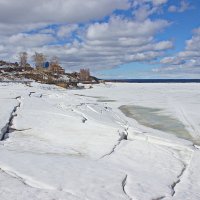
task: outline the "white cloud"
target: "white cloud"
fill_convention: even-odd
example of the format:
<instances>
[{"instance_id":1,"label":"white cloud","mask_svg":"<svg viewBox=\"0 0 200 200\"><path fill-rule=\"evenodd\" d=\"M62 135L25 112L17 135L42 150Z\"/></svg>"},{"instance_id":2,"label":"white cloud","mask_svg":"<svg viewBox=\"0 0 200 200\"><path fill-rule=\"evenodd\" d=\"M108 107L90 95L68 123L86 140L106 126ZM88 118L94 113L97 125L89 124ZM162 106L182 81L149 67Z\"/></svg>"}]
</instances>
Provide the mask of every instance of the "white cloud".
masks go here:
<instances>
[{"instance_id":1,"label":"white cloud","mask_svg":"<svg viewBox=\"0 0 200 200\"><path fill-rule=\"evenodd\" d=\"M0 0L0 22L3 23L15 24L16 23L39 23L43 22L48 24L61 22L68 23L73 23L84 22L89 20L100 19L106 15L112 14L113 10L120 9L128 9L129 5L128 0L103 0L99 1L95 0L52 0L42 0L38 1L32 0L20 0L16 1L10 0Z\"/></svg>"},{"instance_id":2,"label":"white cloud","mask_svg":"<svg viewBox=\"0 0 200 200\"><path fill-rule=\"evenodd\" d=\"M100 1L94 0L46 0L34 1L36 0L20 0L16 1L10 0L0 0L0 40L5 36L11 36L20 33L28 32L34 30L43 28L53 24L70 24L83 22L84 23L90 20L100 19L105 16L111 14L114 10L119 9L129 9L129 4L128 0L102 0ZM62 34L65 28L63 27L58 34ZM43 29L43 34L45 30L50 32L52 28L47 29Z\"/></svg>"},{"instance_id":3,"label":"white cloud","mask_svg":"<svg viewBox=\"0 0 200 200\"><path fill-rule=\"evenodd\" d=\"M135 38L133 37L146 37L154 35L165 27L169 25L169 22L165 20L160 20L152 21L149 19L145 20L143 23L137 22L139 21L122 20L122 19L118 17L114 17L108 22L110 23L97 23L93 25L90 26L87 32L87 38L91 40L106 39L108 39L106 40L118 38L125 37Z\"/></svg>"},{"instance_id":4,"label":"white cloud","mask_svg":"<svg viewBox=\"0 0 200 200\"><path fill-rule=\"evenodd\" d=\"M74 32L75 31L80 27L76 24L71 24L69 25L61 26L58 31L57 33L58 37L70 37L73 31Z\"/></svg>"},{"instance_id":5,"label":"white cloud","mask_svg":"<svg viewBox=\"0 0 200 200\"><path fill-rule=\"evenodd\" d=\"M200 73L200 28L198 28L193 31L193 35L191 39L186 41L186 43L185 50L178 53L174 56L170 57L166 57L161 60L161 64L165 65L163 67L158 70L161 71L166 71L170 70L181 72L194 73L194 70L196 73Z\"/></svg>"},{"instance_id":6,"label":"white cloud","mask_svg":"<svg viewBox=\"0 0 200 200\"><path fill-rule=\"evenodd\" d=\"M91 24L86 30L84 35L82 36L83 42L74 41L74 43L63 46L44 47L39 50L51 55L55 54L59 56L68 67L78 67L85 66L90 67L94 69L103 68L110 68L124 63L138 61L147 61L155 59L159 56L161 56L166 49L172 48L172 41L165 41L155 42L154 39L155 34L156 34L164 28L170 24L167 21L161 20L152 21L148 19L143 23L139 23L138 21L130 20L125 19L117 17L112 17L109 22Z\"/></svg>"},{"instance_id":7,"label":"white cloud","mask_svg":"<svg viewBox=\"0 0 200 200\"><path fill-rule=\"evenodd\" d=\"M155 12L156 12L157 8L153 7L155 8L152 8L148 5L143 5L138 8L140 9L137 9L134 13L136 20L141 21L142 21L146 20L149 16Z\"/></svg>"},{"instance_id":8,"label":"white cloud","mask_svg":"<svg viewBox=\"0 0 200 200\"><path fill-rule=\"evenodd\" d=\"M180 5L178 6L173 5L169 6L168 11L171 12L179 12L180 13L185 11L191 8L191 6L187 1L183 0L181 2L180 0Z\"/></svg>"},{"instance_id":9,"label":"white cloud","mask_svg":"<svg viewBox=\"0 0 200 200\"><path fill-rule=\"evenodd\" d=\"M34 23L25 24L21 25L23 24L13 24L1 23L1 18L0 21L0 36L11 36L11 35L23 32L27 32L37 29L41 28L45 26L47 25L43 23L38 23L32 24Z\"/></svg>"},{"instance_id":10,"label":"white cloud","mask_svg":"<svg viewBox=\"0 0 200 200\"><path fill-rule=\"evenodd\" d=\"M177 12L178 8L178 7L174 5L170 5L172 6L169 6L168 11L171 12Z\"/></svg>"},{"instance_id":11,"label":"white cloud","mask_svg":"<svg viewBox=\"0 0 200 200\"><path fill-rule=\"evenodd\" d=\"M28 34L24 34L20 33L21 34L13 35L8 38L8 43L9 45L18 46L22 46L26 48L42 46L54 41L55 40L51 35L47 34L36 34L32 35Z\"/></svg>"},{"instance_id":12,"label":"white cloud","mask_svg":"<svg viewBox=\"0 0 200 200\"><path fill-rule=\"evenodd\" d=\"M140 21L144 21L145 20L150 16L153 14L158 13L162 13L163 11L162 9L163 5L167 3L169 1L167 0L139 0L135 0L133 4L133 7L138 8L133 11L133 15L134 15L136 20Z\"/></svg>"},{"instance_id":13,"label":"white cloud","mask_svg":"<svg viewBox=\"0 0 200 200\"><path fill-rule=\"evenodd\" d=\"M134 0L132 4L134 5L132 6L136 6L146 3L150 3L154 5L155 6L160 6L167 3L169 1L167 0Z\"/></svg>"},{"instance_id":14,"label":"white cloud","mask_svg":"<svg viewBox=\"0 0 200 200\"><path fill-rule=\"evenodd\" d=\"M27 0L19 0L14 3L10 0L0 0L0 58L10 57L17 60L17 54L21 51L27 51L30 56L36 51L42 52L50 57L55 55L59 57L64 66L72 68L79 68L85 66L94 69L111 68L129 62L141 61L142 62L151 61L163 55L166 50L172 48L173 45L171 41L156 41L155 36L171 24L167 21L162 19L152 20L148 16L158 11L160 7L168 1L166 0L146 0L134 1L134 10L132 18L128 18L121 16L110 15L116 9L128 9L130 5L128 0L103 0L99 1L95 0L43 0L39 1ZM103 22L95 19L101 19L109 14L108 20ZM80 26L80 22L85 22L84 25ZM72 37L75 33L76 37Z\"/></svg>"},{"instance_id":15,"label":"white cloud","mask_svg":"<svg viewBox=\"0 0 200 200\"><path fill-rule=\"evenodd\" d=\"M25 34L20 34L14 35L8 38L9 52L11 48L11 45L17 47L15 52L11 51L13 54L13 58L16 58L16 53L26 49L30 55L37 51L42 52L47 55L51 56L56 55L60 58L65 67L78 68L85 66L94 69L111 68L124 63L139 61L143 62L153 60L162 55L164 51L172 47L172 41L163 41L157 42L153 39L155 35L170 24L164 20L157 20L153 21L149 19L145 20L144 23L140 23L134 20L129 20L118 17L111 17L111 19L107 22L91 24L81 35L83 41L74 40L74 42L63 45L53 45L49 46L48 43L54 41L54 37L49 34L37 34L33 35ZM76 30L77 26L72 26L72 30ZM67 34L71 32L67 28Z\"/></svg>"},{"instance_id":16,"label":"white cloud","mask_svg":"<svg viewBox=\"0 0 200 200\"><path fill-rule=\"evenodd\" d=\"M153 4L156 5L161 5L167 3L168 0L152 0Z\"/></svg>"}]
</instances>

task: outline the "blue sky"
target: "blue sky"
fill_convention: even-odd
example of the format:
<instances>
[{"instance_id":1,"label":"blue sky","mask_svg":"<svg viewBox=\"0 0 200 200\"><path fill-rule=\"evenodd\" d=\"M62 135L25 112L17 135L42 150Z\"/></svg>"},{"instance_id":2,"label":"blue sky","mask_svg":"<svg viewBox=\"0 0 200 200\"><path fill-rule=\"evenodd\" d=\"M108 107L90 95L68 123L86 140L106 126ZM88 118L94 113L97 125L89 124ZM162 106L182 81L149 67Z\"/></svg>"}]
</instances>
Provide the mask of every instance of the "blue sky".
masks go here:
<instances>
[{"instance_id":1,"label":"blue sky","mask_svg":"<svg viewBox=\"0 0 200 200\"><path fill-rule=\"evenodd\" d=\"M62 66L68 71L74 71L83 68L90 68L93 74L101 78L199 78L200 72L200 21L200 1L188 0L106 0L60 0L56 1L50 0L43 0L39 1L29 0L21 0L14 2L11 0L0 0L0 59L14 61L18 61L18 54L24 51L28 52L29 58L29 62L33 63L32 56L35 52L44 53L49 61L54 56L58 57Z\"/></svg>"},{"instance_id":2,"label":"blue sky","mask_svg":"<svg viewBox=\"0 0 200 200\"><path fill-rule=\"evenodd\" d=\"M197 19L200 19L200 1L187 1L189 5L188 9L183 12L168 12L167 8L168 9L171 4L175 5L178 7L181 1L168 1L168 3L164 6L162 14L156 14L151 17L155 19L160 18L169 20L172 24L162 32L156 36L156 40L165 40L169 39L173 41L174 47L166 52L166 55L173 55L179 52L184 50L185 46L185 41L191 39L192 35L192 31L196 28L200 26L200 21ZM162 67L162 63L150 64L151 63L131 62L133 63L124 64L110 70L103 70L98 74L107 78L117 77L120 78L171 78L175 77L181 78L187 78L187 75L188 74L183 74L176 72L176 75L174 76L168 73L164 74L154 73L153 69L156 68ZM196 75L192 74L188 78L200 78L200 72Z\"/></svg>"}]
</instances>

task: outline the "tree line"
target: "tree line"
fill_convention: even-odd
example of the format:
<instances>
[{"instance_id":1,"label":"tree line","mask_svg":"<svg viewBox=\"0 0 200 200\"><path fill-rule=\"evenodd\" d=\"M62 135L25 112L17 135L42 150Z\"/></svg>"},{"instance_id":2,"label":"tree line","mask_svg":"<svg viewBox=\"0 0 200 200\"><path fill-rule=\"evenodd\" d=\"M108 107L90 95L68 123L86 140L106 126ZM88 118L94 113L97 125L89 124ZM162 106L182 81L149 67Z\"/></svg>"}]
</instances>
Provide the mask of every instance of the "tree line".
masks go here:
<instances>
[{"instance_id":1,"label":"tree line","mask_svg":"<svg viewBox=\"0 0 200 200\"><path fill-rule=\"evenodd\" d=\"M44 68L44 65L46 61L47 60L45 55L42 53L34 52L36 53L32 56L34 63L35 61L35 68L39 70ZM31 66L28 63L28 53L26 52L20 52L19 55L19 63L21 67L25 68ZM82 81L90 81L91 76L90 74L90 70L85 68L81 68L79 74L79 79ZM58 57L54 56L53 56L50 61L49 66L56 67L54 66L59 66L59 61Z\"/></svg>"}]
</instances>

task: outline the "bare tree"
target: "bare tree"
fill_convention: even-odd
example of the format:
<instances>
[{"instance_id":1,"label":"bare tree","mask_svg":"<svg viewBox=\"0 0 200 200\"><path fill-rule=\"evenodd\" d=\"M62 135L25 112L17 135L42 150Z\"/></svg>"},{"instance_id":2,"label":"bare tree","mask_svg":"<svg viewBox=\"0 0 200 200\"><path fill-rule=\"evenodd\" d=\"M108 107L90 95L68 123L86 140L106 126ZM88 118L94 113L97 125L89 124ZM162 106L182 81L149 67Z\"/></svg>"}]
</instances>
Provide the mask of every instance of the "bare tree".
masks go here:
<instances>
[{"instance_id":1,"label":"bare tree","mask_svg":"<svg viewBox=\"0 0 200 200\"><path fill-rule=\"evenodd\" d=\"M20 66L24 68L27 66L27 62L28 56L27 52L20 52L19 55L20 62Z\"/></svg>"},{"instance_id":2,"label":"bare tree","mask_svg":"<svg viewBox=\"0 0 200 200\"><path fill-rule=\"evenodd\" d=\"M80 69L80 73L79 77L80 75L80 80L83 81L89 81L90 79L90 70L88 69Z\"/></svg>"},{"instance_id":3,"label":"bare tree","mask_svg":"<svg viewBox=\"0 0 200 200\"><path fill-rule=\"evenodd\" d=\"M42 69L46 60L46 58L44 54L35 52L35 55L33 57L35 64L36 68L38 69Z\"/></svg>"},{"instance_id":4,"label":"bare tree","mask_svg":"<svg viewBox=\"0 0 200 200\"><path fill-rule=\"evenodd\" d=\"M50 66L53 65L59 65L59 61L58 57L54 56L54 58L53 56L50 62Z\"/></svg>"},{"instance_id":5,"label":"bare tree","mask_svg":"<svg viewBox=\"0 0 200 200\"><path fill-rule=\"evenodd\" d=\"M59 65L59 61L58 57L54 56L54 58L53 56L50 62L50 71L54 73L60 74L64 74L65 72L63 68Z\"/></svg>"}]
</instances>

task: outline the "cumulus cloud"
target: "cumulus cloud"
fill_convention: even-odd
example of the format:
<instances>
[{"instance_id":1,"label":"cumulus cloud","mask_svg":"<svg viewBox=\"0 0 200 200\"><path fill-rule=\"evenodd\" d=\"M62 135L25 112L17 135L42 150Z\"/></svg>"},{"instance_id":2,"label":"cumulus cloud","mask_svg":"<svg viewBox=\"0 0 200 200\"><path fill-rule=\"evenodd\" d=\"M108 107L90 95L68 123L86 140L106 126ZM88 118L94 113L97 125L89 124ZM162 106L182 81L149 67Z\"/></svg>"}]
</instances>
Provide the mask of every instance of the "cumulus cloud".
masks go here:
<instances>
[{"instance_id":1,"label":"cumulus cloud","mask_svg":"<svg viewBox=\"0 0 200 200\"><path fill-rule=\"evenodd\" d=\"M191 39L187 40L185 43L185 50L178 53L174 56L169 57L165 57L161 60L161 64L165 65L161 68L157 70L160 71L174 71L185 72L193 73L194 71L200 73L200 27L193 31L193 35Z\"/></svg>"},{"instance_id":2,"label":"cumulus cloud","mask_svg":"<svg viewBox=\"0 0 200 200\"><path fill-rule=\"evenodd\" d=\"M35 34L33 35L20 33L16 35L12 35L12 36L8 38L8 44L16 46L23 46L25 44L26 47L35 47L42 46L48 44L48 43L53 41L54 39L51 35L47 34Z\"/></svg>"},{"instance_id":3,"label":"cumulus cloud","mask_svg":"<svg viewBox=\"0 0 200 200\"><path fill-rule=\"evenodd\" d=\"M62 38L64 37L67 38L65 37L70 37L73 32L77 30L78 30L79 26L76 24L69 24L71 25L67 25L59 27L59 29L57 33L57 36Z\"/></svg>"},{"instance_id":4,"label":"cumulus cloud","mask_svg":"<svg viewBox=\"0 0 200 200\"><path fill-rule=\"evenodd\" d=\"M163 55L166 50L174 46L171 41L156 41L155 36L171 24L169 21L160 19L153 20L149 17L165 4L168 0L136 0L132 1L126 0L103 0L99 1L95 0L43 0L39 1L27 0L18 0L14 4L12 0L0 0L0 57L16 59L17 55L20 51L27 51L31 56L36 51L44 53L50 57L55 55L59 57L64 67L73 69L85 66L94 69L111 68L125 63L138 61L145 62L154 60ZM133 17L128 17L114 14L113 12L119 9L124 10L133 9ZM107 21L102 19L107 16Z\"/></svg>"},{"instance_id":5,"label":"cumulus cloud","mask_svg":"<svg viewBox=\"0 0 200 200\"><path fill-rule=\"evenodd\" d=\"M168 2L168 0L134 0L133 3L134 6L136 6L146 3L150 3L154 5L155 6L159 6L164 4Z\"/></svg>"},{"instance_id":6,"label":"cumulus cloud","mask_svg":"<svg viewBox=\"0 0 200 200\"><path fill-rule=\"evenodd\" d=\"M129 0L103 0L99 1L95 0L55 0L42 0L38 1L32 0L20 0L16 1L10 0L0 0L0 35L9 35L16 34L22 32L27 32L32 30L37 29L54 24L71 24L76 23L87 22L91 20L96 20L101 18L110 14L117 9L129 9ZM60 33L61 35L64 30L64 27Z\"/></svg>"},{"instance_id":7,"label":"cumulus cloud","mask_svg":"<svg viewBox=\"0 0 200 200\"><path fill-rule=\"evenodd\" d=\"M160 20L152 21L148 18L144 23L140 23L137 21L124 19L119 17L113 17L107 22L91 24L85 31L83 38L83 42L75 41L71 44L63 46L43 47L42 51L51 54L58 52L60 52L60 57L62 57L63 62L65 62L67 67L79 67L83 66L95 68L95 69L102 68L108 68L116 66L123 63L138 61L149 61L157 58L157 57L162 55L164 51L172 47L173 45L171 41L162 41L158 42L154 41L154 35L160 31L164 28L170 24L166 20Z\"/></svg>"},{"instance_id":8,"label":"cumulus cloud","mask_svg":"<svg viewBox=\"0 0 200 200\"><path fill-rule=\"evenodd\" d=\"M103 0L99 1L91 0L48 0L42 0L38 1L32 0L20 0L16 1L10 0L0 0L0 21L4 23L12 23L10 24L19 23L39 23L43 22L44 23L55 23L59 22L70 23L84 22L88 20L100 19L101 18L112 13L115 9L126 9L130 6L128 0Z\"/></svg>"},{"instance_id":9,"label":"cumulus cloud","mask_svg":"<svg viewBox=\"0 0 200 200\"><path fill-rule=\"evenodd\" d=\"M191 8L190 2L189 4L187 1L183 0L181 2L180 0L180 5L179 6L173 5L169 6L168 11L171 12L179 12L180 13L185 11Z\"/></svg>"},{"instance_id":10,"label":"cumulus cloud","mask_svg":"<svg viewBox=\"0 0 200 200\"><path fill-rule=\"evenodd\" d=\"M168 2L168 0L144 0L136 1L138 0L134 1L133 7L138 8L133 11L133 15L134 14L136 20L140 21L144 21L145 20L150 16L153 14L158 13L162 13L162 6Z\"/></svg>"},{"instance_id":11,"label":"cumulus cloud","mask_svg":"<svg viewBox=\"0 0 200 200\"><path fill-rule=\"evenodd\" d=\"M153 4L156 5L161 5L167 3L168 0L152 0Z\"/></svg>"},{"instance_id":12,"label":"cumulus cloud","mask_svg":"<svg viewBox=\"0 0 200 200\"><path fill-rule=\"evenodd\" d=\"M87 38L93 40L106 39L104 40L117 39L123 37L131 38L152 36L156 33L161 30L165 27L169 25L168 21L164 20L159 20L153 21L149 19L146 20L142 23L135 21L128 20L124 20L119 17L112 17L108 23L94 23L96 24L90 26L87 31Z\"/></svg>"}]
</instances>

